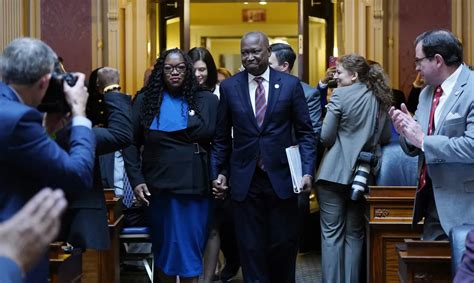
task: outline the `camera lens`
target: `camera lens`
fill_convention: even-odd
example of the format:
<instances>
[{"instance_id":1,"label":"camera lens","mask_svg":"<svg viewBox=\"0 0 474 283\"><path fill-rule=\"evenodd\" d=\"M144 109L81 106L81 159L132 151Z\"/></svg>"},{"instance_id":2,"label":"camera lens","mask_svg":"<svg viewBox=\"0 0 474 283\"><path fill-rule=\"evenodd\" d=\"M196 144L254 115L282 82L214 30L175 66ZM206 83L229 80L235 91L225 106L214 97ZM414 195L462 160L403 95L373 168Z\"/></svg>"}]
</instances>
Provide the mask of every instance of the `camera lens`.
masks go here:
<instances>
[{"instance_id":1,"label":"camera lens","mask_svg":"<svg viewBox=\"0 0 474 283\"><path fill-rule=\"evenodd\" d=\"M352 184L351 191L351 199L354 201L360 200L363 197L364 193L368 192L368 179L370 172L370 167L369 163L361 162L356 169L354 180Z\"/></svg>"}]
</instances>

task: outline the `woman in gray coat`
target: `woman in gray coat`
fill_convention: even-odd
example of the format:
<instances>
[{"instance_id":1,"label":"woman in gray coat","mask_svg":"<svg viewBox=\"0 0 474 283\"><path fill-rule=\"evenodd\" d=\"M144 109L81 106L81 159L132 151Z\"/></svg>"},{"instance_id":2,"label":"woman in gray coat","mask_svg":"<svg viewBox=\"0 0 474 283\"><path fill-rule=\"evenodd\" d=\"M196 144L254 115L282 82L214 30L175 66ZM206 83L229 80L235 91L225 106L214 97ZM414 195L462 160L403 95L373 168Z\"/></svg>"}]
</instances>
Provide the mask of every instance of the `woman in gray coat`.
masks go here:
<instances>
[{"instance_id":1,"label":"woman in gray coat","mask_svg":"<svg viewBox=\"0 0 474 283\"><path fill-rule=\"evenodd\" d=\"M327 112L322 127L321 142L327 148L317 175L317 188L321 214L322 248L322 276L323 282L358 282L362 281L365 262L363 255L364 231L364 220L363 216L365 204L363 200L351 201L351 186L353 182L358 158L361 151L377 153L381 142L388 142L390 138L390 121L386 114L391 102L391 90L389 86L387 77L379 65L369 65L365 58L351 53L338 59L334 77L338 84L338 88L334 91L327 108Z\"/></svg>"}]
</instances>

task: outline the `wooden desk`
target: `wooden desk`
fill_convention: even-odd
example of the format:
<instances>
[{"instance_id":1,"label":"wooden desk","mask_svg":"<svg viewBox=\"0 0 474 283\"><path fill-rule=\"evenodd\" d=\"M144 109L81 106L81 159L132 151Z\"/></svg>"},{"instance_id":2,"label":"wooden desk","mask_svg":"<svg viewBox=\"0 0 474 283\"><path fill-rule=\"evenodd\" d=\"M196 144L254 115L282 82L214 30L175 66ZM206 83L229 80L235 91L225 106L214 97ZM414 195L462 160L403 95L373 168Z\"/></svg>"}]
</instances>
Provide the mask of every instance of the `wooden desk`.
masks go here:
<instances>
[{"instance_id":1,"label":"wooden desk","mask_svg":"<svg viewBox=\"0 0 474 283\"><path fill-rule=\"evenodd\" d=\"M83 282L98 283L120 283L120 257L119 253L120 249L120 234L122 230L124 217L122 210L122 197L115 197L114 190L112 189L104 189L104 192L108 214L108 222L110 241L111 244L110 249L104 251L90 250L86 250L84 257L84 278Z\"/></svg>"},{"instance_id":2,"label":"wooden desk","mask_svg":"<svg viewBox=\"0 0 474 283\"><path fill-rule=\"evenodd\" d=\"M406 239L405 244L401 244L397 246L399 265L399 274L400 282L406 283L421 282L434 282L438 283L447 282L452 282L450 261L451 263L450 248L449 241L421 241Z\"/></svg>"},{"instance_id":3,"label":"wooden desk","mask_svg":"<svg viewBox=\"0 0 474 283\"><path fill-rule=\"evenodd\" d=\"M370 186L370 194L366 196L367 204L366 212L365 216L366 220L367 260L367 280L374 283L385 282L399 282L398 269L398 257L396 249L396 245L404 242L405 238L414 239L419 239L422 233L422 225L417 225L412 228L412 220L413 206L416 187L410 187Z\"/></svg>"},{"instance_id":4,"label":"wooden desk","mask_svg":"<svg viewBox=\"0 0 474 283\"><path fill-rule=\"evenodd\" d=\"M49 253L50 275L50 283L70 283L81 282L82 272L82 250L78 249L74 249L71 253L65 253L61 248L62 245L66 245L62 242L55 242L50 245Z\"/></svg>"}]
</instances>

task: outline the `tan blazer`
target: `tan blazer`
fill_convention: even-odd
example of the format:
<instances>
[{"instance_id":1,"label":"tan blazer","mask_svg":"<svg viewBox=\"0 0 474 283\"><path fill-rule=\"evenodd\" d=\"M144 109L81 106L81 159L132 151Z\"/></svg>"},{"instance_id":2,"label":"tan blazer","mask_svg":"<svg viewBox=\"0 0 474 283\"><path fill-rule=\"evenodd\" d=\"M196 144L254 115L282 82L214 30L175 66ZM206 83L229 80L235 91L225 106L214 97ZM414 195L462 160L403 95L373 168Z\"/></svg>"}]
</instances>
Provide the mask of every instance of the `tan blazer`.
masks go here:
<instances>
[{"instance_id":1,"label":"tan blazer","mask_svg":"<svg viewBox=\"0 0 474 283\"><path fill-rule=\"evenodd\" d=\"M336 88L327 107L327 113L323 122L320 140L326 148L326 152L324 156L317 175L317 180L323 180L341 184L350 184L353 179L353 174L358 155L363 148L366 151L371 151L372 138L374 131L377 112L379 108L379 104L376 98L364 83L357 82L349 86ZM386 143L389 141L391 133L390 126L390 121L387 117L387 113L383 110L379 118L379 128L377 135L379 142Z\"/></svg>"}]
</instances>

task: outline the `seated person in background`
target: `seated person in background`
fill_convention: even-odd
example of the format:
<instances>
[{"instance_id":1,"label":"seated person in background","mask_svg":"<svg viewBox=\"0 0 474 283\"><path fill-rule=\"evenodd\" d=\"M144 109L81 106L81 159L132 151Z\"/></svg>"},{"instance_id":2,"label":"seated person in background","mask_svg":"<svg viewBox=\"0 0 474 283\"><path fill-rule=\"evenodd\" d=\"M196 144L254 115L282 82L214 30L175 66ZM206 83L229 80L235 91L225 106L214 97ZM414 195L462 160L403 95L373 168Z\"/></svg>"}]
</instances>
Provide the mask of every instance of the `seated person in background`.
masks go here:
<instances>
[{"instance_id":1,"label":"seated person in background","mask_svg":"<svg viewBox=\"0 0 474 283\"><path fill-rule=\"evenodd\" d=\"M67 202L62 191L45 188L32 197L12 218L0 224L0 281L3 283L14 283L23 282L23 276L46 252L50 244L57 235L60 227L60 218L67 205Z\"/></svg>"}]
</instances>

